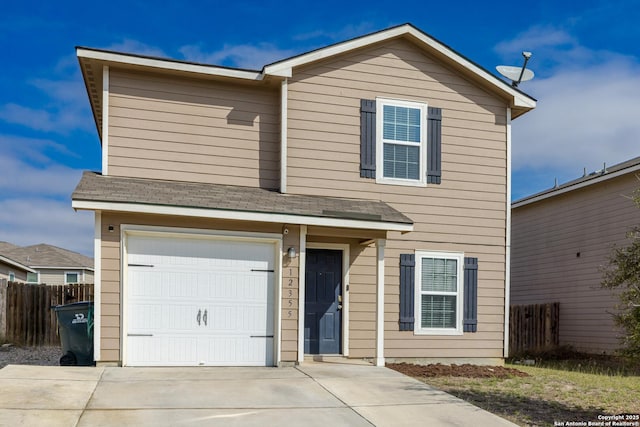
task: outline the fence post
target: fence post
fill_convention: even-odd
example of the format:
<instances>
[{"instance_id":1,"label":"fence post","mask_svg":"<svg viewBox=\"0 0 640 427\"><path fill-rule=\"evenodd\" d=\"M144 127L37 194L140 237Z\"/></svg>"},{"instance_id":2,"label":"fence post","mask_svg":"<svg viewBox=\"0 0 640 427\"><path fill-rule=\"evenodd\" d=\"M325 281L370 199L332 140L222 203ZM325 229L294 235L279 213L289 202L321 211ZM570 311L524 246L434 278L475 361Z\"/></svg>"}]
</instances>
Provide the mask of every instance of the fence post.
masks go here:
<instances>
[{"instance_id":1,"label":"fence post","mask_svg":"<svg viewBox=\"0 0 640 427\"><path fill-rule=\"evenodd\" d=\"M8 284L6 279L0 279L0 337L7 337L7 288Z\"/></svg>"},{"instance_id":2,"label":"fence post","mask_svg":"<svg viewBox=\"0 0 640 427\"><path fill-rule=\"evenodd\" d=\"M515 305L510 307L510 356L514 356L529 352L536 352L544 350L549 350L559 345L559 303L554 303L523 305Z\"/></svg>"}]
</instances>

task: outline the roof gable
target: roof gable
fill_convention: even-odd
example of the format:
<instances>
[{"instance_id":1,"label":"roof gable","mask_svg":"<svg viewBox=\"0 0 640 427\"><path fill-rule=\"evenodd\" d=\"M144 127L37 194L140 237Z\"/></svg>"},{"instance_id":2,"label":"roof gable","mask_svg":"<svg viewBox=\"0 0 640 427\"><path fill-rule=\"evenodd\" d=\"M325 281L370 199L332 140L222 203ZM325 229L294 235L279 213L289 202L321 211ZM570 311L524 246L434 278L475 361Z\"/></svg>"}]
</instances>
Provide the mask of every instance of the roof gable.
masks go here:
<instances>
[{"instance_id":1,"label":"roof gable","mask_svg":"<svg viewBox=\"0 0 640 427\"><path fill-rule=\"evenodd\" d=\"M262 74L287 78L292 77L295 68L361 49L368 46L398 38L406 38L436 58L465 75L489 90L511 100L510 105L513 109L512 119L536 107L536 100L528 95L513 87L487 70L410 24L404 24L325 47L266 65L263 69Z\"/></svg>"}]
</instances>

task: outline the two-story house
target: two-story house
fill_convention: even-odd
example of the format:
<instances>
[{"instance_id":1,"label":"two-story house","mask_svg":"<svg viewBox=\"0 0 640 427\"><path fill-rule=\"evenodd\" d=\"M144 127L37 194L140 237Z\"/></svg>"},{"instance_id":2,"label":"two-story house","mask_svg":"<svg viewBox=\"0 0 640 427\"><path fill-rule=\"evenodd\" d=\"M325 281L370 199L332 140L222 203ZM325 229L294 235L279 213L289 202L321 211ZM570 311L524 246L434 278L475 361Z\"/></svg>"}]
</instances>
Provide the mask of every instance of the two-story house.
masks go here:
<instances>
[{"instance_id":1,"label":"two-story house","mask_svg":"<svg viewBox=\"0 0 640 427\"><path fill-rule=\"evenodd\" d=\"M95 210L95 356L98 363L134 366L241 365L276 366L331 356L368 359L380 366L387 361L471 361L477 363L501 363L508 347L505 306L508 302L511 121L535 107L536 101L408 23L263 66L261 70L243 70L85 48L76 49L101 141L103 165L101 173L86 172L72 196L74 209Z\"/></svg>"}]
</instances>

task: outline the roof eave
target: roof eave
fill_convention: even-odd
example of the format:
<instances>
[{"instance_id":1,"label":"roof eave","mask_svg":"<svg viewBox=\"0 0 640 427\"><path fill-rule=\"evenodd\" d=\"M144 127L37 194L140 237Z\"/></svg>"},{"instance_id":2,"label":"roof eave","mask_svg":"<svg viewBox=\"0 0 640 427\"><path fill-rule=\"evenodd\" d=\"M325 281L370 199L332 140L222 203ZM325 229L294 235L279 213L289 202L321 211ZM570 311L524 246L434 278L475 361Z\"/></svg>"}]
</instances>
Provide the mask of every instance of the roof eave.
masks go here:
<instances>
[{"instance_id":1,"label":"roof eave","mask_svg":"<svg viewBox=\"0 0 640 427\"><path fill-rule=\"evenodd\" d=\"M612 172L605 173L601 175L592 177L591 179L578 181L579 182L565 184L559 188L544 191L515 201L511 204L512 209L521 207L563 194L569 192L582 188L597 184L601 182L631 173L640 171L640 163Z\"/></svg>"},{"instance_id":2,"label":"roof eave","mask_svg":"<svg viewBox=\"0 0 640 427\"><path fill-rule=\"evenodd\" d=\"M225 77L261 81L265 76L259 71L254 71L224 67L158 58L93 49L82 47L76 47L76 53L78 58L95 60L109 64L117 64L146 67L169 71L173 71L220 77Z\"/></svg>"},{"instance_id":3,"label":"roof eave","mask_svg":"<svg viewBox=\"0 0 640 427\"><path fill-rule=\"evenodd\" d=\"M215 209L134 203L97 201L72 199L72 208L79 210L112 211L193 217L216 219L226 219L244 221L250 221L274 223L284 223L300 225L306 225L390 231L396 231L404 233L413 231L413 223L405 223L378 221L293 214L246 211Z\"/></svg>"},{"instance_id":4,"label":"roof eave","mask_svg":"<svg viewBox=\"0 0 640 427\"><path fill-rule=\"evenodd\" d=\"M0 256L0 262L11 265L27 272L36 273L37 271L28 266L1 255Z\"/></svg>"},{"instance_id":5,"label":"roof eave","mask_svg":"<svg viewBox=\"0 0 640 427\"><path fill-rule=\"evenodd\" d=\"M37 269L41 269L62 270L85 270L94 271L94 268L86 266L56 266L38 265L34 265L30 268Z\"/></svg>"}]
</instances>

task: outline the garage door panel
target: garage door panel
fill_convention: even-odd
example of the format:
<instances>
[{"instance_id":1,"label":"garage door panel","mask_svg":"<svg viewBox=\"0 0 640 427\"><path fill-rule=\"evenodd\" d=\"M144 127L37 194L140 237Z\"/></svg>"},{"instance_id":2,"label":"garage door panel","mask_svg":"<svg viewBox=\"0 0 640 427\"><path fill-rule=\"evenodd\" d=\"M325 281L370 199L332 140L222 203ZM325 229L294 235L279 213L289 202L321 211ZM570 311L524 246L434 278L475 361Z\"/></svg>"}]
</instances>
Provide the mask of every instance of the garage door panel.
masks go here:
<instances>
[{"instance_id":1,"label":"garage door panel","mask_svg":"<svg viewBox=\"0 0 640 427\"><path fill-rule=\"evenodd\" d=\"M274 295L274 279L275 249L273 244L228 240L133 236L128 239L128 308L127 331L131 334L151 334L149 338L135 336L128 339L127 364L143 366L230 365L273 365Z\"/></svg>"},{"instance_id":2,"label":"garage door panel","mask_svg":"<svg viewBox=\"0 0 640 427\"><path fill-rule=\"evenodd\" d=\"M273 338L253 338L245 336L230 336L228 337L216 337L210 340L206 341L207 348L206 352L217 365L235 366L239 365L248 366L266 366L273 365ZM204 364L209 364L206 360Z\"/></svg>"}]
</instances>

